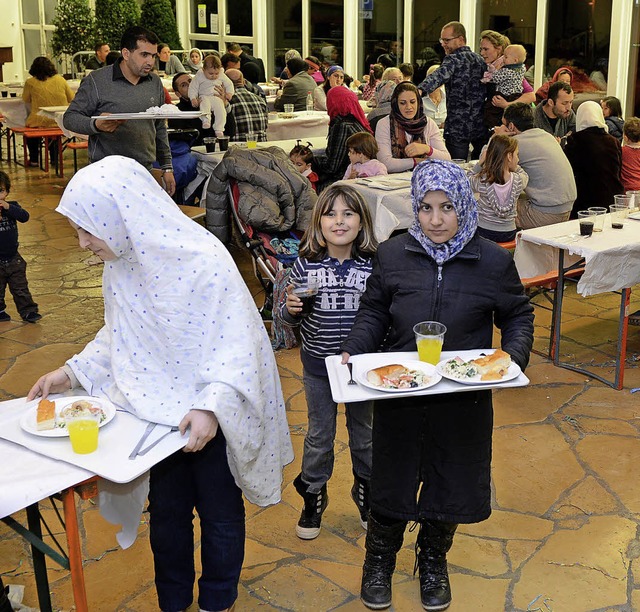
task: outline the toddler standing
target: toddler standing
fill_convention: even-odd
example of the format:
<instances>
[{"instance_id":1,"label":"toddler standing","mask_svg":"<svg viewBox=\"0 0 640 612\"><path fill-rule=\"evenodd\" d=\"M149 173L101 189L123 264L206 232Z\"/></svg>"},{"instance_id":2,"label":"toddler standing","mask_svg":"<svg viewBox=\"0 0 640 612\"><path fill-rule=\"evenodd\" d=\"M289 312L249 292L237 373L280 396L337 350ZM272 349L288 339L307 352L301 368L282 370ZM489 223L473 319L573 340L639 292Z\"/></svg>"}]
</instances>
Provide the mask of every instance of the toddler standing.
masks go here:
<instances>
[{"instance_id":1,"label":"toddler standing","mask_svg":"<svg viewBox=\"0 0 640 612\"><path fill-rule=\"evenodd\" d=\"M42 318L38 311L38 306L34 301L29 290L26 275L26 262L18 252L18 235L17 222L25 223L29 218L29 213L16 202L7 200L11 185L9 176L0 170L0 313L0 322L10 321L11 317L6 311L5 290L8 285L18 311L23 320L30 323L34 323Z\"/></svg>"},{"instance_id":2,"label":"toddler standing","mask_svg":"<svg viewBox=\"0 0 640 612\"><path fill-rule=\"evenodd\" d=\"M636 117L631 117L625 122L623 130L622 162L621 173L621 179L625 190L640 190L640 119Z\"/></svg>"},{"instance_id":3,"label":"toddler standing","mask_svg":"<svg viewBox=\"0 0 640 612\"><path fill-rule=\"evenodd\" d=\"M474 170L474 174L469 178L472 189L477 194L478 208L478 225L477 234L495 242L505 242L513 240L516 234L515 216L518 198L528 184L528 175L519 165L518 144L515 139L505 135L493 135Z\"/></svg>"},{"instance_id":4,"label":"toddler standing","mask_svg":"<svg viewBox=\"0 0 640 612\"><path fill-rule=\"evenodd\" d=\"M196 73L189 86L188 95L194 108L198 108L206 114L202 118L203 129L211 128L213 112L213 128L217 137L223 137L227 114L225 108L225 103L216 94L219 88L223 88L227 102L236 93L233 84L229 78L224 75L220 58L216 54L211 54L204 59L202 68Z\"/></svg>"},{"instance_id":5,"label":"toddler standing","mask_svg":"<svg viewBox=\"0 0 640 612\"><path fill-rule=\"evenodd\" d=\"M313 189L317 192L317 184L319 180L317 173L313 171L312 166L314 160L314 156L311 147L311 142L304 146L298 139L296 146L290 151L289 156L290 159L298 171L310 181Z\"/></svg>"},{"instance_id":6,"label":"toddler standing","mask_svg":"<svg viewBox=\"0 0 640 612\"><path fill-rule=\"evenodd\" d=\"M290 278L292 282L316 280L319 291L313 300L312 311L306 318L302 318L302 302L292 291L294 285L289 285L285 303L281 307L281 317L288 325L301 325L303 378L308 411L308 430L305 438L301 473L294 479L294 486L304 500L304 507L296 527L297 537L308 540L316 538L320 532L322 515L328 504L327 483L333 472L337 406L333 400L325 363L325 357L338 354L340 346L351 330L367 280L372 270L372 257L377 248L370 213L361 196L350 186L332 185L322 192L313 210L311 222L302 239L298 257L293 266ZM346 420L354 479L351 495L358 508L362 526L366 529L369 509L368 496L371 470L372 402L355 402L345 404Z\"/></svg>"},{"instance_id":7,"label":"toddler standing","mask_svg":"<svg viewBox=\"0 0 640 612\"><path fill-rule=\"evenodd\" d=\"M347 168L343 179L351 179L381 175L387 175L388 173L386 166L376 158L379 148L374 136L368 132L361 132L351 135L346 141L350 163Z\"/></svg>"}]
</instances>

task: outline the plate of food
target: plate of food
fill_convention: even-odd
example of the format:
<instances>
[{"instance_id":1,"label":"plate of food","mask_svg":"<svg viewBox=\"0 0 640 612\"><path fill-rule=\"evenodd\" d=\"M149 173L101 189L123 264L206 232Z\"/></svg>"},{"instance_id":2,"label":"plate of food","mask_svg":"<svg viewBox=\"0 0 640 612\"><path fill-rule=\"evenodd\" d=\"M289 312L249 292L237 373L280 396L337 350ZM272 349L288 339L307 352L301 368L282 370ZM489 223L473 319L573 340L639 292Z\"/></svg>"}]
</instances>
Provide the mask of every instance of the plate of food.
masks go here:
<instances>
[{"instance_id":1,"label":"plate of food","mask_svg":"<svg viewBox=\"0 0 640 612\"><path fill-rule=\"evenodd\" d=\"M414 360L403 360L402 363L391 363L359 372L356 377L357 382L370 389L392 393L404 393L412 391L424 390L436 384L441 380L441 376L433 365L425 362Z\"/></svg>"},{"instance_id":2,"label":"plate of food","mask_svg":"<svg viewBox=\"0 0 640 612\"><path fill-rule=\"evenodd\" d=\"M477 357L465 360L458 356L438 362L435 370L443 377L456 382L469 385L495 384L497 382L505 382L517 378L521 372L520 367L512 361L510 355L500 349L478 350Z\"/></svg>"},{"instance_id":3,"label":"plate of food","mask_svg":"<svg viewBox=\"0 0 640 612\"><path fill-rule=\"evenodd\" d=\"M24 431L42 437L69 437L64 417L66 413L70 411L76 413L86 412L100 415L99 428L105 425L115 418L116 408L108 400L86 396L68 396L52 400L42 399L23 415L20 421L20 425Z\"/></svg>"},{"instance_id":4,"label":"plate of food","mask_svg":"<svg viewBox=\"0 0 640 612\"><path fill-rule=\"evenodd\" d=\"M291 119L295 117L295 114L293 113L288 113L282 112L277 114L278 118L283 119Z\"/></svg>"}]
</instances>

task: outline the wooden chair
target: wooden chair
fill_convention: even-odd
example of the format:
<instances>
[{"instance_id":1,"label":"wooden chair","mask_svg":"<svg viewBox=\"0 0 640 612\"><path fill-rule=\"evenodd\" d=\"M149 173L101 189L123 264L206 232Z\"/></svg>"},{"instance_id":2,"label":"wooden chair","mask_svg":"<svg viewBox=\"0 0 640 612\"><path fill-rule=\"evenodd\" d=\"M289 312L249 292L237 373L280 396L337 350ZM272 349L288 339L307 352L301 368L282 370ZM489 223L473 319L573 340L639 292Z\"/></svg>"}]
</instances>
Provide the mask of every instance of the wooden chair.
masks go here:
<instances>
[{"instance_id":1,"label":"wooden chair","mask_svg":"<svg viewBox=\"0 0 640 612\"><path fill-rule=\"evenodd\" d=\"M88 140L76 140L75 137L69 141L65 144L65 148L73 150L74 169L74 173L76 173L78 168L77 161L77 150L88 150Z\"/></svg>"}]
</instances>

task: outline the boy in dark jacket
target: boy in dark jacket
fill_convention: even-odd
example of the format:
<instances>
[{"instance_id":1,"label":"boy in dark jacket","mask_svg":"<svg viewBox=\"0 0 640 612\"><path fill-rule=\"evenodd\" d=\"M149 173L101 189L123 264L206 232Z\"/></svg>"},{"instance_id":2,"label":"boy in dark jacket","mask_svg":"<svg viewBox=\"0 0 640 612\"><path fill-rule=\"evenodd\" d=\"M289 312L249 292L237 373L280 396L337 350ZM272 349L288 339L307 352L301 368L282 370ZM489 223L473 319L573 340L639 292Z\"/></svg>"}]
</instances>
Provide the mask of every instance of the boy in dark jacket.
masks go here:
<instances>
[{"instance_id":1,"label":"boy in dark jacket","mask_svg":"<svg viewBox=\"0 0 640 612\"><path fill-rule=\"evenodd\" d=\"M34 302L28 287L26 275L26 262L18 252L18 235L17 222L25 223L29 218L29 213L16 202L7 200L11 185L8 175L0 170L0 322L5 322L11 319L10 315L6 313L5 290L8 285L19 313L24 321L34 323L42 318L38 311L38 305Z\"/></svg>"}]
</instances>

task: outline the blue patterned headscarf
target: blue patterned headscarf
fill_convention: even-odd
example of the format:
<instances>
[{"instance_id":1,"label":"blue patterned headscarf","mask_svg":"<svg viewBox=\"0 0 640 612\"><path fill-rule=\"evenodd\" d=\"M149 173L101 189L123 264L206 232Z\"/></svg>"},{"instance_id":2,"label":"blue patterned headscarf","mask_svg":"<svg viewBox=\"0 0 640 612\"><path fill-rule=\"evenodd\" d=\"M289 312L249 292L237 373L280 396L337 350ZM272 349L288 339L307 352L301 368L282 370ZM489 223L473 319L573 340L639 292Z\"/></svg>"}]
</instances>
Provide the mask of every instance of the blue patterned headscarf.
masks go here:
<instances>
[{"instance_id":1,"label":"blue patterned headscarf","mask_svg":"<svg viewBox=\"0 0 640 612\"><path fill-rule=\"evenodd\" d=\"M464 170L459 166L449 161L439 160L428 160L421 163L414 169L412 177L412 204L415 217L414 223L408 231L421 245L430 256L440 265L457 255L471 239L477 230L478 218L477 204ZM446 193L456 212L458 223L458 229L455 235L448 241L442 244L437 244L430 240L423 232L418 219L418 211L425 194L430 191L442 191Z\"/></svg>"}]
</instances>

